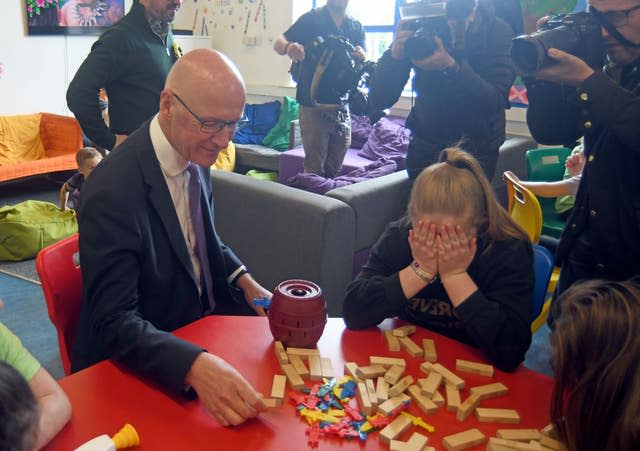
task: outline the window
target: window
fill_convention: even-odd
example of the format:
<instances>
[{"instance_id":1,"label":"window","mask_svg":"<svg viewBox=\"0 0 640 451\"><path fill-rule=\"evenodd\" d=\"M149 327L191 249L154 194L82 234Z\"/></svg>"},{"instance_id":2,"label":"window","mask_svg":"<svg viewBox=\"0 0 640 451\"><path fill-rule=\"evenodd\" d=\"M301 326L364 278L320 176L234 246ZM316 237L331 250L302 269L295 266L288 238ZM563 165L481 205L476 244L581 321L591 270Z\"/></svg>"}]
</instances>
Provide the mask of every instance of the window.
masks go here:
<instances>
[{"instance_id":1,"label":"window","mask_svg":"<svg viewBox=\"0 0 640 451\"><path fill-rule=\"evenodd\" d=\"M390 45L393 39L393 35L396 25L399 20L398 5L403 0L376 0L374 8L371 0L349 0L348 13L362 23L365 29L366 35L366 46L368 58L374 60L378 60ZM312 0L312 6L315 8L326 4L326 0Z\"/></svg>"}]
</instances>

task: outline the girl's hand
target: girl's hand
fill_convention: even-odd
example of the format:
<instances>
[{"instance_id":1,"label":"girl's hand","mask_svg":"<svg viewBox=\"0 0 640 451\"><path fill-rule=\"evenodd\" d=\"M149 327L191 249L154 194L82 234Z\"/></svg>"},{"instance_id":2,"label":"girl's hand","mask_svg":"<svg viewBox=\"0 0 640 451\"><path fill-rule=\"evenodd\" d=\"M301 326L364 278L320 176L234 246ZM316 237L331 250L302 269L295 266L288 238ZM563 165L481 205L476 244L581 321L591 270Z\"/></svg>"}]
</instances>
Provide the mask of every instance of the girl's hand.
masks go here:
<instances>
[{"instance_id":1,"label":"girl's hand","mask_svg":"<svg viewBox=\"0 0 640 451\"><path fill-rule=\"evenodd\" d=\"M467 237L461 226L446 225L438 227L438 233L436 237L437 257L437 265L441 280L466 272L468 267L475 256L477 242L476 237L467 238Z\"/></svg>"},{"instance_id":2,"label":"girl's hand","mask_svg":"<svg viewBox=\"0 0 640 451\"><path fill-rule=\"evenodd\" d=\"M417 225L409 231L408 241L410 246L413 259L417 262L422 270L433 277L438 273L437 253L436 244L436 225L428 221L427 222L419 221Z\"/></svg>"}]
</instances>

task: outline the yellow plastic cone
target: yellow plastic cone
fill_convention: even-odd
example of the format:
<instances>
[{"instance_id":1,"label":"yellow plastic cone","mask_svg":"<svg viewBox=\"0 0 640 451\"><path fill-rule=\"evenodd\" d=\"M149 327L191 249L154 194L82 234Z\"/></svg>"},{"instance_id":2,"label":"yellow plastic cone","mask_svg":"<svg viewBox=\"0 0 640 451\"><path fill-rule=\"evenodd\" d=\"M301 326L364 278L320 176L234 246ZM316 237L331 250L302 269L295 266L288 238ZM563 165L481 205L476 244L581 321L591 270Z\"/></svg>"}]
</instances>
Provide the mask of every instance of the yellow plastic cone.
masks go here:
<instances>
[{"instance_id":1,"label":"yellow plastic cone","mask_svg":"<svg viewBox=\"0 0 640 451\"><path fill-rule=\"evenodd\" d=\"M112 441L114 442L116 449L121 449L140 445L140 439L136 430L132 425L127 423L121 429L121 430L112 437Z\"/></svg>"}]
</instances>

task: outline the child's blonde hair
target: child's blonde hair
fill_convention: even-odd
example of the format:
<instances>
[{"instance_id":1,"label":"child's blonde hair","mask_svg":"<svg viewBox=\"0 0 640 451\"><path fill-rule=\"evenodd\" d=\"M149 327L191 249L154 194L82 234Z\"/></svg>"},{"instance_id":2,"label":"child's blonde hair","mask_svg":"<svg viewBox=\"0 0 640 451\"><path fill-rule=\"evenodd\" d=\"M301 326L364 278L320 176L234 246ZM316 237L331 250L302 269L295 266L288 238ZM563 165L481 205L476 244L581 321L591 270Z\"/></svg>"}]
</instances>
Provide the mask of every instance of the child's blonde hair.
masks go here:
<instances>
[{"instance_id":1,"label":"child's blonde hair","mask_svg":"<svg viewBox=\"0 0 640 451\"><path fill-rule=\"evenodd\" d=\"M408 210L411 220L415 222L421 214L435 213L450 215L464 220L469 225L476 228L478 235L487 234L492 240L497 241L513 238L528 241L528 235L509 216L505 209L497 203L492 188L481 167L472 155L457 147L451 147L443 150L440 155L439 162L429 166L422 171L414 183L411 193Z\"/></svg>"},{"instance_id":2,"label":"child's blonde hair","mask_svg":"<svg viewBox=\"0 0 640 451\"><path fill-rule=\"evenodd\" d=\"M96 148L92 147L84 147L77 151L75 157L77 165L80 169L85 161L98 157L102 157L102 155Z\"/></svg>"}]
</instances>

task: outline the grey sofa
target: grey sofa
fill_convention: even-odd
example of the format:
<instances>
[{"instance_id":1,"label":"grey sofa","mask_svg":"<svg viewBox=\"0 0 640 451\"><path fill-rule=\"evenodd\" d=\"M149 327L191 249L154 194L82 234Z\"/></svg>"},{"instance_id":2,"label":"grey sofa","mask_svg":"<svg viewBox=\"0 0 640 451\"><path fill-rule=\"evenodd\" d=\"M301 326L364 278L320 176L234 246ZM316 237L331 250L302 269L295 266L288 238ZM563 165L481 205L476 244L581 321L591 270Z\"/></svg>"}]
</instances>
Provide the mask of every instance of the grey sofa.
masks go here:
<instances>
[{"instance_id":1,"label":"grey sofa","mask_svg":"<svg viewBox=\"0 0 640 451\"><path fill-rule=\"evenodd\" d=\"M216 228L223 241L241 258L255 278L268 289L273 289L279 282L289 279L300 278L316 282L323 290L330 316L342 316L342 303L348 283L353 279L355 256L366 252L383 231L387 223L397 218L404 212L409 183L404 171L346 187L335 189L322 196L271 182L259 180L233 173L213 171L212 178L215 206Z\"/></svg>"}]
</instances>

